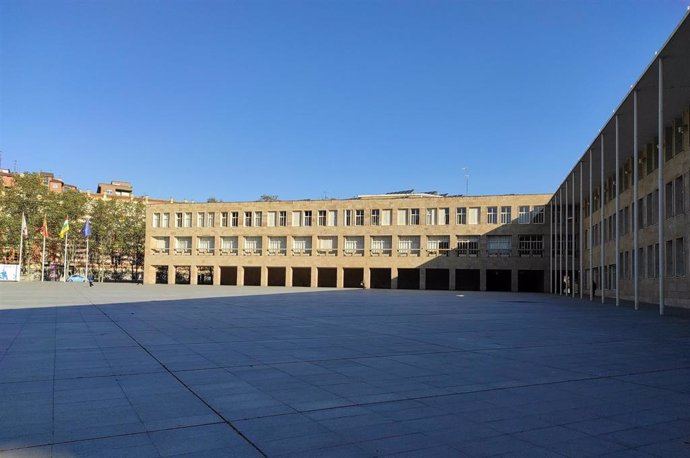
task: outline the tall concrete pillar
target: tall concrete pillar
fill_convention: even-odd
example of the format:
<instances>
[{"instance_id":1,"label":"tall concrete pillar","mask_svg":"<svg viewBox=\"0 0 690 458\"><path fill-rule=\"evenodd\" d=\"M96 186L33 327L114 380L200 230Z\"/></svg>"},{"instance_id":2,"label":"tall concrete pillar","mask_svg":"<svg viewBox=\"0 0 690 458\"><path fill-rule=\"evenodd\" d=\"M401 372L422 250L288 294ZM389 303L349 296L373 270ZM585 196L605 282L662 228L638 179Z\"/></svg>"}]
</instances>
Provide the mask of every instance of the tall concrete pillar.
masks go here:
<instances>
[{"instance_id":1,"label":"tall concrete pillar","mask_svg":"<svg viewBox=\"0 0 690 458\"><path fill-rule=\"evenodd\" d=\"M426 288L426 269L424 268L420 268L419 271L419 289L421 290L425 290Z\"/></svg>"},{"instance_id":2,"label":"tall concrete pillar","mask_svg":"<svg viewBox=\"0 0 690 458\"><path fill-rule=\"evenodd\" d=\"M268 286L268 267L266 266L260 266L260 284L263 288L264 287Z\"/></svg>"},{"instance_id":3,"label":"tall concrete pillar","mask_svg":"<svg viewBox=\"0 0 690 458\"><path fill-rule=\"evenodd\" d=\"M368 267L364 267L363 270L363 278L364 288L368 290L371 286L371 269Z\"/></svg>"},{"instance_id":4,"label":"tall concrete pillar","mask_svg":"<svg viewBox=\"0 0 690 458\"><path fill-rule=\"evenodd\" d=\"M344 286L344 268L340 267L336 267L336 287L339 288L343 288Z\"/></svg>"},{"instance_id":5,"label":"tall concrete pillar","mask_svg":"<svg viewBox=\"0 0 690 458\"><path fill-rule=\"evenodd\" d=\"M175 284L175 273L176 273L175 269L175 265L168 265L168 274L167 281L168 279L168 284Z\"/></svg>"},{"instance_id":6,"label":"tall concrete pillar","mask_svg":"<svg viewBox=\"0 0 690 458\"><path fill-rule=\"evenodd\" d=\"M198 284L197 279L198 281L198 271L197 266L193 263L191 263L190 270L190 284L192 285L196 285Z\"/></svg>"},{"instance_id":7,"label":"tall concrete pillar","mask_svg":"<svg viewBox=\"0 0 690 458\"><path fill-rule=\"evenodd\" d=\"M212 266L213 272L213 286L220 285L221 275L221 271L219 266L217 265Z\"/></svg>"},{"instance_id":8,"label":"tall concrete pillar","mask_svg":"<svg viewBox=\"0 0 690 458\"><path fill-rule=\"evenodd\" d=\"M398 287L398 268L396 267L391 267L391 289L397 289Z\"/></svg>"},{"instance_id":9,"label":"tall concrete pillar","mask_svg":"<svg viewBox=\"0 0 690 458\"><path fill-rule=\"evenodd\" d=\"M314 288L318 287L318 268L316 267L311 267L310 273L311 275L310 285L313 289Z\"/></svg>"},{"instance_id":10,"label":"tall concrete pillar","mask_svg":"<svg viewBox=\"0 0 690 458\"><path fill-rule=\"evenodd\" d=\"M293 268L288 266L285 273L286 277L285 282L286 287L292 287L293 285Z\"/></svg>"},{"instance_id":11,"label":"tall concrete pillar","mask_svg":"<svg viewBox=\"0 0 690 458\"><path fill-rule=\"evenodd\" d=\"M244 267L242 266L238 266L237 269L237 286L244 286Z\"/></svg>"}]
</instances>

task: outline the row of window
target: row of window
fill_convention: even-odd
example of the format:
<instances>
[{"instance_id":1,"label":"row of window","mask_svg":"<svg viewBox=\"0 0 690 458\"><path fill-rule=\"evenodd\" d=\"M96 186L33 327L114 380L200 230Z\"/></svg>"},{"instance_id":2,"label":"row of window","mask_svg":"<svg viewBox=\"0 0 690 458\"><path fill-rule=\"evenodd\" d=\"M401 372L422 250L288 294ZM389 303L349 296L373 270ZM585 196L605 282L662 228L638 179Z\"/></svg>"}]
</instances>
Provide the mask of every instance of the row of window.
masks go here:
<instances>
[{"instance_id":1,"label":"row of window","mask_svg":"<svg viewBox=\"0 0 690 458\"><path fill-rule=\"evenodd\" d=\"M266 227L287 227L289 222L291 227L338 226L338 210L301 210L292 212L282 211L266 211ZM397 226L421 225L420 208L407 208L394 210L390 209L371 209L369 223L374 226L392 226L394 214ZM264 227L264 211L246 211L242 213L234 211L232 212L220 212L219 227L243 227ZM544 206L519 206L517 222L521 224L544 224ZM474 225L482 223L481 207L457 207L455 215L455 225ZM512 206L492 206L486 208L486 224L508 224L512 222ZM425 225L451 225L451 208L427 208L425 212ZM365 226L365 209L345 209L342 214L344 226ZM216 212L196 212L196 227L216 227ZM193 212L175 212L174 217L174 228L191 228L193 221ZM170 228L170 213L153 213L152 228Z\"/></svg>"},{"instance_id":2,"label":"row of window","mask_svg":"<svg viewBox=\"0 0 690 458\"><path fill-rule=\"evenodd\" d=\"M676 276L680 277L686 275L686 256L684 238L681 238L666 240L665 269L666 276L671 277ZM659 244L657 243L638 248L638 258L639 278L659 278ZM633 275L633 250L619 252L619 263L622 267L621 273L621 277L625 279L631 279Z\"/></svg>"},{"instance_id":3,"label":"row of window","mask_svg":"<svg viewBox=\"0 0 690 458\"><path fill-rule=\"evenodd\" d=\"M426 251L429 256L450 256L452 251L458 256L478 256L480 252L480 236L457 236L455 251L450 248L451 236L426 236ZM287 253L288 241L291 241L291 254L312 254L313 240L311 236L268 236L267 241L267 254L283 255ZM517 240L517 255L522 256L534 256L541 257L543 253L543 235L518 235ZM490 256L511 256L513 248L513 236L488 235L486 239L486 254ZM398 236L396 252L400 256L420 256L422 236ZM393 255L393 236L370 236L370 255ZM365 236L344 236L343 241L343 255L363 255L365 250ZM317 236L316 241L316 254L327 255L336 255L338 250L338 236ZM220 236L220 255L237 255L240 251L240 241L238 236ZM264 241L261 236L242 237L242 254L262 254ZM216 254L216 238L212 236L200 236L195 238L197 254ZM174 254L192 254L194 239L190 236L174 237ZM170 254L170 237L153 237L153 252L157 254Z\"/></svg>"}]
</instances>

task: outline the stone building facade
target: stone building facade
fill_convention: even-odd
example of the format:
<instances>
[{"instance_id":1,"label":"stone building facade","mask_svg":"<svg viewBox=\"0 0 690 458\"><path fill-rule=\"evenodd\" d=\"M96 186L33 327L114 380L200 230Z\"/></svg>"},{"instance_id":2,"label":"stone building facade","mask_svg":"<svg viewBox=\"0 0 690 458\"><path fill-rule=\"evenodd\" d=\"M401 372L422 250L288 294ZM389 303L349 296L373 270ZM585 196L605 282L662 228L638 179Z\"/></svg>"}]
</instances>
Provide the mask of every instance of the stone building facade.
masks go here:
<instances>
[{"instance_id":1,"label":"stone building facade","mask_svg":"<svg viewBox=\"0 0 690 458\"><path fill-rule=\"evenodd\" d=\"M366 196L350 199L259 202L189 203L150 204L147 208L147 227L145 269L145 283L174 283L279 286L404 288L409 289L543 291L547 281L549 216L545 206L552 195L453 196L409 192L404 194Z\"/></svg>"}]
</instances>

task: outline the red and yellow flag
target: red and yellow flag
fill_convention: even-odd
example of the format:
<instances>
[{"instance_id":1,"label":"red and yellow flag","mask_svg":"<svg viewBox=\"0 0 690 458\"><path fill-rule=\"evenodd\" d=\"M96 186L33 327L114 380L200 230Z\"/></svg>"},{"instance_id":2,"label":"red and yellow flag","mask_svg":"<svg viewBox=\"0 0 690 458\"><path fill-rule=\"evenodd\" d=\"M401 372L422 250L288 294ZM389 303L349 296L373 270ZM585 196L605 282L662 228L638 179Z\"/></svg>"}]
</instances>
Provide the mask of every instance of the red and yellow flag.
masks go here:
<instances>
[{"instance_id":1,"label":"red and yellow flag","mask_svg":"<svg viewBox=\"0 0 690 458\"><path fill-rule=\"evenodd\" d=\"M45 216L44 215L44 219L43 224L40 229L39 232L42 236L48 239L50 239L49 233L48 231L47 224Z\"/></svg>"}]
</instances>

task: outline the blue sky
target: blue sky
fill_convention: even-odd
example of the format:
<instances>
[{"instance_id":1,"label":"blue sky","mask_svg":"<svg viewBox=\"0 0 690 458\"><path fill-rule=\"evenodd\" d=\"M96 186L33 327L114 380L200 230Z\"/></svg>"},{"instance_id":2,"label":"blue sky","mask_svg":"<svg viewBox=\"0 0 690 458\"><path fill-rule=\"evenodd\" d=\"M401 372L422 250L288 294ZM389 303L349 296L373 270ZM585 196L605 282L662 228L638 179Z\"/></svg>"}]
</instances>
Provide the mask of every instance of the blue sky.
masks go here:
<instances>
[{"instance_id":1,"label":"blue sky","mask_svg":"<svg viewBox=\"0 0 690 458\"><path fill-rule=\"evenodd\" d=\"M340 198L412 188L459 194L466 190L462 168L470 168L470 194L536 193L553 191L628 91L685 13L688 0L550 1L323 0L301 1L218 1L136 0L66 1L4 0L0 5L0 139L2 166L31 171L48 170L81 188L94 190L99 181L130 180L138 195L202 201L211 196L225 200L254 200L262 194L275 194L284 199Z\"/></svg>"}]
</instances>

